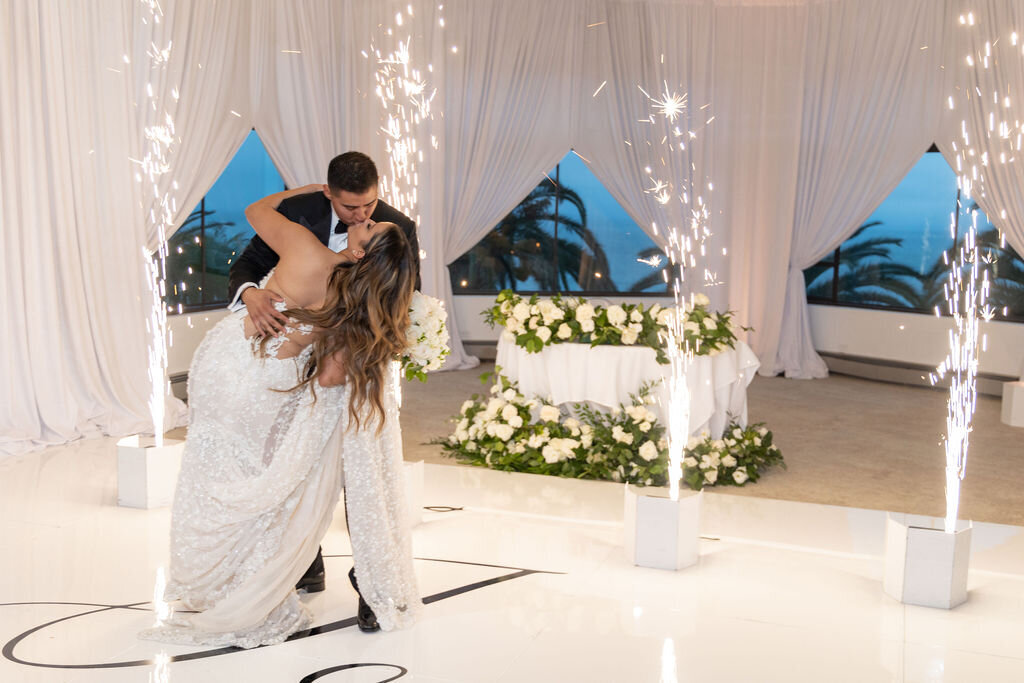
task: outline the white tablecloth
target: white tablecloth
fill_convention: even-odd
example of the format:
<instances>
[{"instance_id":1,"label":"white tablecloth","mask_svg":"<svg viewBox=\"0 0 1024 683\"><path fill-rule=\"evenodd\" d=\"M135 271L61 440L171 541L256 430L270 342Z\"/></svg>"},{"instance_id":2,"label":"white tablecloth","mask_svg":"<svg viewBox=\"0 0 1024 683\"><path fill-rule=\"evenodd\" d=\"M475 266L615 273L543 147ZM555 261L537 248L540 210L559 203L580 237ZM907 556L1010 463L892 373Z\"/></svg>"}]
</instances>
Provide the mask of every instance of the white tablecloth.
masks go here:
<instances>
[{"instance_id":1,"label":"white tablecloth","mask_svg":"<svg viewBox=\"0 0 1024 683\"><path fill-rule=\"evenodd\" d=\"M629 405L629 393L635 393L644 382L667 378L670 366L657 364L655 351L647 347L605 346L561 343L547 346L539 353L528 353L524 349L502 339L498 343L496 364L505 376L518 382L520 390L524 395L550 399L557 404L589 401L609 409L620 404ZM746 344L737 341L736 348L713 356L697 356L688 365L686 376L690 397L689 434L694 435L706 429L717 439L731 417L746 425L747 419L746 390L759 366L759 360ZM665 408L668 404L668 382L659 382L651 391L657 402L652 408L666 427Z\"/></svg>"}]
</instances>

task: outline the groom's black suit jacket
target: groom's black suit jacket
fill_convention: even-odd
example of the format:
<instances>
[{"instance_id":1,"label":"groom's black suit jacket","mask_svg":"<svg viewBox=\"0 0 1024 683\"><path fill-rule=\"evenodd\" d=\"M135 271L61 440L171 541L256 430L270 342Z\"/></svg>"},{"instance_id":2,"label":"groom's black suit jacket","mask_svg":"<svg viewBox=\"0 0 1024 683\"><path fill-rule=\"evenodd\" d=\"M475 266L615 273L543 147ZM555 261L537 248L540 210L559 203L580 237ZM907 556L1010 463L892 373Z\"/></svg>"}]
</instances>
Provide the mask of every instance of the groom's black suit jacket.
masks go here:
<instances>
[{"instance_id":1,"label":"groom's black suit jacket","mask_svg":"<svg viewBox=\"0 0 1024 683\"><path fill-rule=\"evenodd\" d=\"M329 240L332 214L330 202L321 191L287 198L279 204L278 211L290 220L306 227L326 246ZM253 237L239 258L234 261L229 271L229 301L233 300L240 286L248 282L258 283L279 262L279 257L258 235ZM391 222L396 224L405 232L413 251L416 276L416 289L420 290L419 248L414 221L379 199L371 218L375 222Z\"/></svg>"}]
</instances>

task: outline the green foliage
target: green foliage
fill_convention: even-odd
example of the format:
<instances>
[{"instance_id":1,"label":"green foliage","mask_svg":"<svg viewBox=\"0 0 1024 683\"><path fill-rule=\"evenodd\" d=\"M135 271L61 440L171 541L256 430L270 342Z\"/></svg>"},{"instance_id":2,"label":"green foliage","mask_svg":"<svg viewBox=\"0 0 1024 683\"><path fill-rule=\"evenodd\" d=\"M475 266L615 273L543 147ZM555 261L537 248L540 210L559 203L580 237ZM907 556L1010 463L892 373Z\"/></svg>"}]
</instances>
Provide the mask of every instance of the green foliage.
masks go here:
<instances>
[{"instance_id":1,"label":"green foliage","mask_svg":"<svg viewBox=\"0 0 1024 683\"><path fill-rule=\"evenodd\" d=\"M500 325L513 336L517 345L532 353L541 351L545 346L556 343L583 343L591 346L606 345L644 346L654 349L659 363L668 364L665 343L668 324L677 311L656 304L648 308L641 304L622 304L605 307L590 305L585 298L556 296L541 298L535 294L526 299L510 290L504 290L497 295L494 305L483 312L484 319L490 326ZM713 355L735 346L737 329L733 322L733 312L720 313L709 311L707 296L697 295L693 304L685 308L683 324L683 345L697 355Z\"/></svg>"},{"instance_id":2,"label":"green foliage","mask_svg":"<svg viewBox=\"0 0 1024 683\"><path fill-rule=\"evenodd\" d=\"M579 403L573 406L574 417L549 404L522 396L516 384L496 370L489 393L472 395L461 407L460 414L451 419L457 427L449 437L433 441L448 455L469 464L501 470L579 478L606 480L650 486L668 485L668 446L665 429L651 410L650 385L643 385L635 395L630 395L630 402L607 413ZM683 482L695 490L714 484L741 485L758 479L765 468L783 463L782 456L772 442L772 433L759 424L744 428L733 422L722 439L712 439L709 434L691 440L684 452ZM493 376L487 372L480 380L485 383Z\"/></svg>"}]
</instances>

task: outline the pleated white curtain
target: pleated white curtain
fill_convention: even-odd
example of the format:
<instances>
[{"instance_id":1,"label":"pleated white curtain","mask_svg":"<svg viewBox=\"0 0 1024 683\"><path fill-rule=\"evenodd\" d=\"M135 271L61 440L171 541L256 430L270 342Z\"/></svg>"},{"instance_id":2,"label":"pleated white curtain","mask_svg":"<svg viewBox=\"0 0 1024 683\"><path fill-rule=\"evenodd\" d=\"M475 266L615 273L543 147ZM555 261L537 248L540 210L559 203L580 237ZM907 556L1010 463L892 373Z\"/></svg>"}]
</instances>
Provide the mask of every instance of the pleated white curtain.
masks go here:
<instances>
[{"instance_id":1,"label":"pleated white curtain","mask_svg":"<svg viewBox=\"0 0 1024 683\"><path fill-rule=\"evenodd\" d=\"M968 3L963 0L954 0L948 10L947 86L945 95L954 94L954 110L943 107L942 130L936 142L947 161L956 169L957 148L964 149L962 134L966 131L972 147L987 155L987 164L978 160L980 172L972 197L991 220L1003 230L1007 240L1019 254L1024 253L1024 160L1017 149L1019 124L1024 122L1024 58L1021 53L1024 42L1024 4L1010 0L988 0ZM997 123L1006 120L1011 128L1009 138L1002 138ZM974 25L959 25L959 16L971 12L975 18ZM965 102L957 87L981 94ZM986 43L990 43L991 59L986 69L979 55L986 54ZM1022 31L1013 45L1012 33ZM974 58L974 67L967 63L967 56Z\"/></svg>"},{"instance_id":2,"label":"pleated white curtain","mask_svg":"<svg viewBox=\"0 0 1024 683\"><path fill-rule=\"evenodd\" d=\"M685 289L706 291L715 307L736 309L740 323L756 328L749 340L757 351L763 340L777 337L781 311L771 312L772 296L780 301L785 281L776 274L785 268L797 170L797 143L800 131L800 99L803 88L804 43L807 3L641 2L595 2L601 11L586 34L580 125L574 143L606 188L658 245L665 246L665 227L685 228L698 195L710 206L712 234L701 267L689 273ZM656 99L673 93L687 96L687 112L673 125L656 113L654 125L644 122L655 109L644 93ZM672 183L670 202L661 205L648 191L657 179ZM708 287L703 266L714 284ZM690 205L680 201L685 189Z\"/></svg>"},{"instance_id":3,"label":"pleated white curtain","mask_svg":"<svg viewBox=\"0 0 1024 683\"><path fill-rule=\"evenodd\" d=\"M510 3L499 0L460 0L445 4L451 42L458 50L447 54L442 71L445 80L443 137L445 143L440 152L442 176L431 179L445 200L440 212L443 259L428 261L450 312L454 308L447 266L482 239L493 226L545 178L545 174L569 151L573 106L573 74L579 55L578 43L585 26L585 4L577 2L555 3L539 0ZM464 354L457 361L462 368L474 366L477 360ZM453 356L460 352L460 343L453 345Z\"/></svg>"},{"instance_id":4,"label":"pleated white curtain","mask_svg":"<svg viewBox=\"0 0 1024 683\"><path fill-rule=\"evenodd\" d=\"M380 123L375 114L374 74L377 62L361 54L368 52L382 22L391 23L388 11L394 3L367 3L354 0L302 0L287 3L274 0L259 0L254 4L251 51L251 86L254 125L265 147L289 187L326 182L327 165L334 156L349 150L359 150L371 155L382 166L383 157L375 151L383 149L378 132Z\"/></svg>"},{"instance_id":5,"label":"pleated white curtain","mask_svg":"<svg viewBox=\"0 0 1024 683\"><path fill-rule=\"evenodd\" d=\"M142 111L147 83L154 88L176 122L180 141L171 162L174 172L162 177L165 192L175 183L179 223L218 175L243 139L249 124L230 114L238 99L247 100L244 79L235 81L245 63L235 52L237 44L247 45L247 21L240 28L232 18L247 16L246 3L179 2L165 9L164 23L141 26L140 3L127 0L85 4L44 0L37 3L9 3L0 12L0 244L0 326L5 331L0 364L0 454L10 454L100 433L121 434L152 429L147 410L147 291L142 258L142 248L156 246L146 215L154 200L135 179L137 166L129 160L143 158L143 126L164 118L165 111ZM153 82L145 53L154 45L165 46L173 40L168 80ZM167 427L181 420L183 406L173 399L168 405ZM179 86L180 98L176 103L170 92L172 79Z\"/></svg>"},{"instance_id":6,"label":"pleated white curtain","mask_svg":"<svg viewBox=\"0 0 1024 683\"><path fill-rule=\"evenodd\" d=\"M584 36L583 71L580 75L579 123L573 144L598 179L661 249L668 247L668 228L685 229L689 210L696 205L697 196L712 201L706 182L714 180L711 130L704 122L719 111L715 105L714 56L714 8L709 4L656 4L618 1L595 3ZM672 122L658 112L651 98L662 99L667 95L686 96L686 109ZM661 203L651 191L657 182L665 183L669 201ZM728 125L728 117L719 116L720 125Z\"/></svg>"},{"instance_id":7,"label":"pleated white curtain","mask_svg":"<svg viewBox=\"0 0 1024 683\"><path fill-rule=\"evenodd\" d=\"M806 36L805 88L801 100L794 105L801 109L799 162L786 289L779 335L763 338L759 350L763 374L785 373L788 378L826 377L828 372L824 362L815 351L811 337L803 270L817 262L853 233L889 194L935 140L941 109L935 104L943 99L943 36L948 17L936 3L926 0L893 3L882 0L866 0L856 3L827 3L811 7ZM773 295L765 306L778 316L781 301ZM780 235L789 231L789 226L778 225Z\"/></svg>"}]
</instances>

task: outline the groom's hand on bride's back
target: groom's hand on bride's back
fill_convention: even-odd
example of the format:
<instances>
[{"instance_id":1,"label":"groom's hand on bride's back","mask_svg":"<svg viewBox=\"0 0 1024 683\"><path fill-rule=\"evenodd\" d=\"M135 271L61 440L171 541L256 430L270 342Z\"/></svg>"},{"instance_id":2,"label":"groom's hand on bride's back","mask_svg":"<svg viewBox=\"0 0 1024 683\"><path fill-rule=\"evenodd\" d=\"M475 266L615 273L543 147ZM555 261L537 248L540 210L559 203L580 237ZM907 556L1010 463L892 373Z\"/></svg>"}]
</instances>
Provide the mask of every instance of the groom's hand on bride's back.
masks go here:
<instances>
[{"instance_id":1,"label":"groom's hand on bride's back","mask_svg":"<svg viewBox=\"0 0 1024 683\"><path fill-rule=\"evenodd\" d=\"M287 317L275 308L275 302L284 301L282 297L268 290L250 287L242 292L241 299L245 305L249 316L259 333L264 336L271 336L282 332L288 321Z\"/></svg>"}]
</instances>

